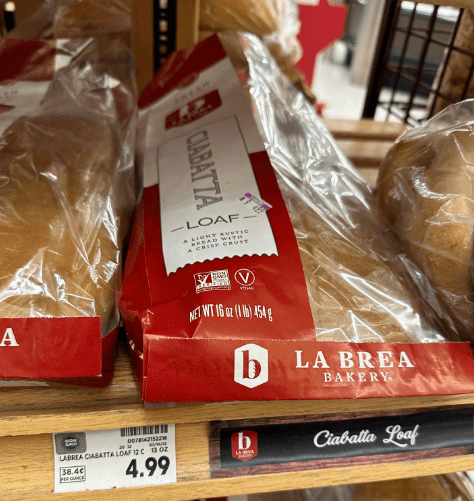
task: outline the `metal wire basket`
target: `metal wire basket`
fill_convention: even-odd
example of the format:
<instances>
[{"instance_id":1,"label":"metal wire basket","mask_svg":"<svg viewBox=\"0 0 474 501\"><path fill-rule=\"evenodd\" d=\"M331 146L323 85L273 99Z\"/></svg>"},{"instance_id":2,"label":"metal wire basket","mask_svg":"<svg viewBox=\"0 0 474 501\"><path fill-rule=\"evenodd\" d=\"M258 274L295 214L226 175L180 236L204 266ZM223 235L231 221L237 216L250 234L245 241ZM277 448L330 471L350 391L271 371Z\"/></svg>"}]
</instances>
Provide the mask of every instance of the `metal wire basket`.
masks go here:
<instances>
[{"instance_id":1,"label":"metal wire basket","mask_svg":"<svg viewBox=\"0 0 474 501\"><path fill-rule=\"evenodd\" d=\"M463 2L451 2L459 6L436 5L395 0L387 0L380 30L377 52L374 59L366 100L363 112L363 117L381 120L401 121L414 127L432 116L451 103L474 96L474 10L459 7Z\"/></svg>"}]
</instances>

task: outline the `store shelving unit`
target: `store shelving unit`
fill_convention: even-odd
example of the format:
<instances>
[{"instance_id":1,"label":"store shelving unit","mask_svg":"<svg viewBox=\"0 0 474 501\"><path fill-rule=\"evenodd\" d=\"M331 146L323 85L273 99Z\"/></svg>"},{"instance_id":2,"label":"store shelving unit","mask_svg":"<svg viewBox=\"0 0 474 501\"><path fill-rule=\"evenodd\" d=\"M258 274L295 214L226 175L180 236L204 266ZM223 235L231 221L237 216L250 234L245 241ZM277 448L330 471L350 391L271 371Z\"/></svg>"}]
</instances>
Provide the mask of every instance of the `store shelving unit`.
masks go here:
<instances>
[{"instance_id":1,"label":"store shelving unit","mask_svg":"<svg viewBox=\"0 0 474 501\"><path fill-rule=\"evenodd\" d=\"M472 76L474 72L474 51L469 28L471 21L469 12L474 6L473 0L424 0L420 2L407 2L399 0L386 0L384 7L363 113L364 117L380 120L400 121L413 126L419 125L439 112L449 104L461 101L472 96Z\"/></svg>"},{"instance_id":2,"label":"store shelving unit","mask_svg":"<svg viewBox=\"0 0 474 501\"><path fill-rule=\"evenodd\" d=\"M0 389L0 500L5 501L76 501L80 500L109 501L173 501L248 493L382 480L469 470L474 470L474 454L367 465L211 480L209 462L209 421L216 420L252 419L266 417L287 417L307 415L406 410L440 407L452 408L474 406L474 395L357 400L285 401L196 404L181 404L171 407L143 409L137 385L130 364L126 348L122 343L119 347L114 379L107 389L62 386L50 387ZM106 490L82 493L54 494L54 463L52 433L107 429L163 423L176 423L177 483L163 486ZM401 133L400 124L375 125L369 122L352 124L328 121L328 125L348 156L366 171L367 177L373 179L378 164L391 143ZM151 0L136 0L134 7L135 28L142 34L135 41L135 51L142 55L140 75L144 83L153 69L153 54L145 50L154 41L150 22ZM187 17L193 28L178 35L178 44L186 45L189 37L194 40L197 35L196 21L197 1L183 0L178 5L183 16ZM451 5L465 6L469 2L452 0ZM377 145L368 149L367 144Z\"/></svg>"}]
</instances>

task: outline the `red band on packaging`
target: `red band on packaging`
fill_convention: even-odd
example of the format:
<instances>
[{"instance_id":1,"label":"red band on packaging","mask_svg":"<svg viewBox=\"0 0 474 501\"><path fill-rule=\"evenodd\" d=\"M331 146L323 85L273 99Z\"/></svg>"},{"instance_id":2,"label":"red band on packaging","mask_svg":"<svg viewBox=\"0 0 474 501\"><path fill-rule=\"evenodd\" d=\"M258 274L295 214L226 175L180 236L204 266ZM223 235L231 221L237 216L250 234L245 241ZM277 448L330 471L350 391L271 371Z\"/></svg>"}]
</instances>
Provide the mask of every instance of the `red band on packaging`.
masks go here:
<instances>
[{"instance_id":1,"label":"red band on packaging","mask_svg":"<svg viewBox=\"0 0 474 501\"><path fill-rule=\"evenodd\" d=\"M66 317L64 318L6 318L0 319L0 378L43 379L93 378L102 376L102 347L100 317L88 317L74 318Z\"/></svg>"},{"instance_id":2,"label":"red band on packaging","mask_svg":"<svg viewBox=\"0 0 474 501\"><path fill-rule=\"evenodd\" d=\"M216 34L215 35L202 42L191 47L173 53L167 60L153 79L140 94L138 104L140 109L148 106L165 95L176 87L185 87L193 82L203 70L207 69L227 56Z\"/></svg>"},{"instance_id":3,"label":"red band on packaging","mask_svg":"<svg viewBox=\"0 0 474 501\"><path fill-rule=\"evenodd\" d=\"M39 40L28 40L27 45L23 39L5 39L0 41L0 81L16 80L27 81L43 81L52 80L54 76L54 64L56 52L55 44L47 41Z\"/></svg>"},{"instance_id":4,"label":"red band on packaging","mask_svg":"<svg viewBox=\"0 0 474 501\"><path fill-rule=\"evenodd\" d=\"M152 402L187 401L216 401L372 398L474 393L474 360L469 343L433 343L429 344L395 343L358 343L275 341L265 340L245 341L239 340L165 339L149 336L145 354L146 382L143 390L145 401Z\"/></svg>"},{"instance_id":5,"label":"red band on packaging","mask_svg":"<svg viewBox=\"0 0 474 501\"><path fill-rule=\"evenodd\" d=\"M119 329L117 326L112 331L102 338L102 374L100 378L82 379L78 381L73 380L55 381L65 385L99 387L107 387L110 383L114 375L115 357L115 350Z\"/></svg>"}]
</instances>

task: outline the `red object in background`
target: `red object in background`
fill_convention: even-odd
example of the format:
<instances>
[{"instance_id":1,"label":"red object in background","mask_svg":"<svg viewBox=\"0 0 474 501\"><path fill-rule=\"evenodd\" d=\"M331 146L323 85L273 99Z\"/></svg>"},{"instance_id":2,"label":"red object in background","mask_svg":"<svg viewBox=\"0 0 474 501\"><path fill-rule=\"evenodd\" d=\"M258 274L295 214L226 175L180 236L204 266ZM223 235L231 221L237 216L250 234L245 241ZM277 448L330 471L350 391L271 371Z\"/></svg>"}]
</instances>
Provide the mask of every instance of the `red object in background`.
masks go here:
<instances>
[{"instance_id":1,"label":"red object in background","mask_svg":"<svg viewBox=\"0 0 474 501\"><path fill-rule=\"evenodd\" d=\"M342 37L344 29L347 13L347 7L340 5L333 5L327 0L320 0L319 5L299 5L299 17L301 24L301 29L298 37L303 49L303 53L302 57L295 65L298 70L303 74L306 84L311 86L316 62L316 55L336 40Z\"/></svg>"},{"instance_id":2,"label":"red object in background","mask_svg":"<svg viewBox=\"0 0 474 501\"><path fill-rule=\"evenodd\" d=\"M314 107L317 113L320 117L323 117L323 112L326 106L326 103L319 102L315 102L314 105Z\"/></svg>"},{"instance_id":3,"label":"red object in background","mask_svg":"<svg viewBox=\"0 0 474 501\"><path fill-rule=\"evenodd\" d=\"M102 349L100 317L65 317L51 318L32 317L28 318L1 318L0 323L0 379L58 379L99 378L102 374Z\"/></svg>"}]
</instances>

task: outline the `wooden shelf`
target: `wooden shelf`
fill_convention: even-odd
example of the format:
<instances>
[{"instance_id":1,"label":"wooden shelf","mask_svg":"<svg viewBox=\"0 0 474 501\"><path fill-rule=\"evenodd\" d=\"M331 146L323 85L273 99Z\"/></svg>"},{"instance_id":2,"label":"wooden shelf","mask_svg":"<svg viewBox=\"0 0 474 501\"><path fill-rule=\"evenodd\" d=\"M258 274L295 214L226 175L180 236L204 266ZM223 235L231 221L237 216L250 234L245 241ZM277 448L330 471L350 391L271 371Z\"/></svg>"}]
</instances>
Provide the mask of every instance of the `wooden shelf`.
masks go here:
<instances>
[{"instance_id":1,"label":"wooden shelf","mask_svg":"<svg viewBox=\"0 0 474 501\"><path fill-rule=\"evenodd\" d=\"M474 455L440 458L415 461L295 472L211 480L208 462L208 422L181 424L176 426L177 465L177 483L163 486L139 488L116 489L83 493L55 494L51 499L54 489L54 470L53 447L51 435L45 434L35 436L11 437L0 438L0 449L2 453L0 472L0 493L2 501L49 501L56 498L62 501L75 501L87 499L98 501L139 501L180 500L292 489L296 486L301 488L383 480L469 470L474 469Z\"/></svg>"},{"instance_id":2,"label":"wooden shelf","mask_svg":"<svg viewBox=\"0 0 474 501\"><path fill-rule=\"evenodd\" d=\"M395 141L406 129L406 124L395 122L385 122L375 121L371 119L352 120L346 119L324 119L324 122L335 139L354 139L376 141Z\"/></svg>"},{"instance_id":3,"label":"wooden shelf","mask_svg":"<svg viewBox=\"0 0 474 501\"><path fill-rule=\"evenodd\" d=\"M209 466L209 421L218 420L352 412L386 411L392 409L412 409L474 405L474 395L358 400L251 402L204 404L184 404L166 408L142 409L138 390L124 345L120 345L115 376L111 385L106 389L61 387L12 388L0 389L0 498L4 501L37 501L49 499L54 490L53 432L107 429L148 424L177 423L176 432L178 483L166 486L122 489L53 495L57 499L74 501L84 499L120 501L178 500L266 491L291 489L295 486L308 487L380 480L474 469L474 455L460 456L364 466L306 471L211 480Z\"/></svg>"},{"instance_id":4,"label":"wooden shelf","mask_svg":"<svg viewBox=\"0 0 474 501\"><path fill-rule=\"evenodd\" d=\"M402 123L374 121L370 119L355 120L339 119L325 119L324 122L337 142L342 151L353 164L358 167L371 185L375 185L378 168L396 139L406 130L406 125Z\"/></svg>"},{"instance_id":5,"label":"wooden shelf","mask_svg":"<svg viewBox=\"0 0 474 501\"><path fill-rule=\"evenodd\" d=\"M337 142L342 151L354 165L361 167L367 167L369 166L378 167L386 156L394 141L374 141L345 139L338 139Z\"/></svg>"}]
</instances>

